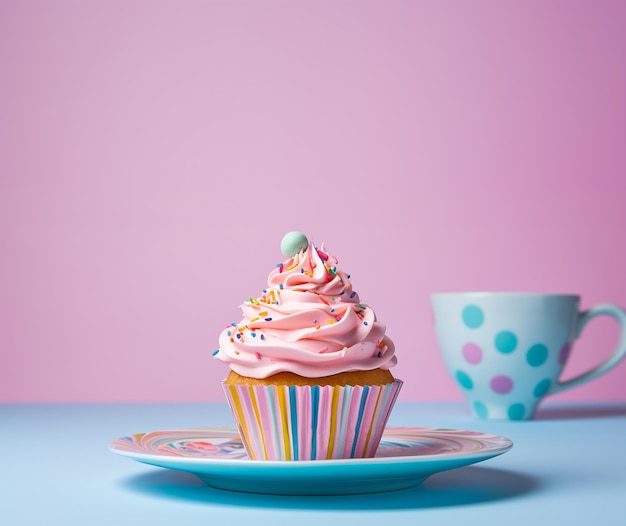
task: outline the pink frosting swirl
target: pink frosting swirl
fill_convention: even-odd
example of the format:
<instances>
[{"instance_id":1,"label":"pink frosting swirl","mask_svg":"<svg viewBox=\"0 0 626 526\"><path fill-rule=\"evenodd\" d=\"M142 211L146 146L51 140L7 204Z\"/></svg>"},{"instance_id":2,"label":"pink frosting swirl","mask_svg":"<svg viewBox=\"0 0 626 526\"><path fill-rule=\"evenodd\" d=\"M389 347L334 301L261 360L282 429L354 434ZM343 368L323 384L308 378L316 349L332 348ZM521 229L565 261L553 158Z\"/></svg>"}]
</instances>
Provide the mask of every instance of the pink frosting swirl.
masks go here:
<instances>
[{"instance_id":1,"label":"pink frosting swirl","mask_svg":"<svg viewBox=\"0 0 626 526\"><path fill-rule=\"evenodd\" d=\"M357 293L353 290L347 274L337 267L337 259L326 251L323 245L319 250L310 242L307 248L278 266L268 276L268 287L260 298L250 298L241 306L244 318L238 323L233 323L219 335L219 349L213 354L216 359L228 364L232 370L243 376L263 378L285 371L311 378L327 376L343 372L376 369L388 369L396 364L394 343L385 335L386 326L378 321L373 310L361 302Z\"/></svg>"}]
</instances>

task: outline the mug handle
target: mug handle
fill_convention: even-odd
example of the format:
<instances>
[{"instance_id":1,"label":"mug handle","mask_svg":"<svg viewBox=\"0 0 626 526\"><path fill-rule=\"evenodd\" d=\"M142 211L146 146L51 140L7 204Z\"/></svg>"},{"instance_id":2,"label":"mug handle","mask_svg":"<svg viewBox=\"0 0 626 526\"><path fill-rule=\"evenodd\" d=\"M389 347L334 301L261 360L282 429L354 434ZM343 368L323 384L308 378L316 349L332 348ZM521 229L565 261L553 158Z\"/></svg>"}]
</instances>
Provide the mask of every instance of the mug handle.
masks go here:
<instances>
[{"instance_id":1,"label":"mug handle","mask_svg":"<svg viewBox=\"0 0 626 526\"><path fill-rule=\"evenodd\" d=\"M550 395L581 384L597 377L608 371L618 364L626 355L626 311L616 305L608 304L601 304L593 307L586 311L579 313L578 318L578 325L576 333L577 339L586 325L592 318L603 315L608 315L615 319L620 325L620 339L613 353L603 362L594 368L573 378L563 382L557 381L550 390Z\"/></svg>"}]
</instances>

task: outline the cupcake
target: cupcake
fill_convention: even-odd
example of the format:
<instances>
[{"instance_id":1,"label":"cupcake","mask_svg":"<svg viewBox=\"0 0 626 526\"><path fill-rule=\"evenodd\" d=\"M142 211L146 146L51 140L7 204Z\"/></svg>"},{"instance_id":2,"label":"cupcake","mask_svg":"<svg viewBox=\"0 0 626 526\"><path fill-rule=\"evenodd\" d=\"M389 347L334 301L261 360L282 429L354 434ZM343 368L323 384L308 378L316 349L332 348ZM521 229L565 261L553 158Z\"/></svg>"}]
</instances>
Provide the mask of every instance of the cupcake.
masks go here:
<instances>
[{"instance_id":1,"label":"cupcake","mask_svg":"<svg viewBox=\"0 0 626 526\"><path fill-rule=\"evenodd\" d=\"M402 384L389 370L397 362L393 343L385 333L385 325L377 321L375 313L352 288L350 277L339 268L337 259L322 246L318 248L300 232L290 232L282 239L281 248L286 259L270 272L267 287L259 298L249 297L242 306L243 318L239 323L231 323L219 336L219 347L214 353L214 359L229 365L230 372L222 384L244 445L252 460L312 460L373 457Z\"/></svg>"}]
</instances>

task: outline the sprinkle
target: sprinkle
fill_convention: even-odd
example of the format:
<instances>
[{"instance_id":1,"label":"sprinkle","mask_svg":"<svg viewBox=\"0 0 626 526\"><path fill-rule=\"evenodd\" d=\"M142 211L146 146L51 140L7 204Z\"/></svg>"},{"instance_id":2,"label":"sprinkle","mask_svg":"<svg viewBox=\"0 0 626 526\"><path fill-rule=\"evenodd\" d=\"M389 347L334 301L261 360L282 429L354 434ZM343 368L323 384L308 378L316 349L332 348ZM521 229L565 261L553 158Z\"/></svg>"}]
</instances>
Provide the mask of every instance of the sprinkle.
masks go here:
<instances>
[{"instance_id":1,"label":"sprinkle","mask_svg":"<svg viewBox=\"0 0 626 526\"><path fill-rule=\"evenodd\" d=\"M232 343L234 343L234 340L231 336L230 341Z\"/></svg>"},{"instance_id":2,"label":"sprinkle","mask_svg":"<svg viewBox=\"0 0 626 526\"><path fill-rule=\"evenodd\" d=\"M279 284L279 289L281 289L282 290L284 286L282 285L284 284Z\"/></svg>"},{"instance_id":3,"label":"sprinkle","mask_svg":"<svg viewBox=\"0 0 626 526\"><path fill-rule=\"evenodd\" d=\"M270 322L268 321L272 321L272 318L270 317L267 317L263 320Z\"/></svg>"},{"instance_id":4,"label":"sprinkle","mask_svg":"<svg viewBox=\"0 0 626 526\"><path fill-rule=\"evenodd\" d=\"M268 315L268 311L261 311L263 312L259 312L259 316L266 316Z\"/></svg>"},{"instance_id":5,"label":"sprinkle","mask_svg":"<svg viewBox=\"0 0 626 526\"><path fill-rule=\"evenodd\" d=\"M335 318L338 322L339 321L341 320L341 316L335 316Z\"/></svg>"},{"instance_id":6,"label":"sprinkle","mask_svg":"<svg viewBox=\"0 0 626 526\"><path fill-rule=\"evenodd\" d=\"M320 354L324 353L328 351L328 347L326 346L324 347L317 352Z\"/></svg>"},{"instance_id":7,"label":"sprinkle","mask_svg":"<svg viewBox=\"0 0 626 526\"><path fill-rule=\"evenodd\" d=\"M366 326L369 324L367 323L369 322L365 321L362 323Z\"/></svg>"},{"instance_id":8,"label":"sprinkle","mask_svg":"<svg viewBox=\"0 0 626 526\"><path fill-rule=\"evenodd\" d=\"M279 273L282 273L284 269L284 267L282 263L280 264L279 265Z\"/></svg>"},{"instance_id":9,"label":"sprinkle","mask_svg":"<svg viewBox=\"0 0 626 526\"><path fill-rule=\"evenodd\" d=\"M257 351L255 354L255 357L259 360L261 360L261 356Z\"/></svg>"},{"instance_id":10,"label":"sprinkle","mask_svg":"<svg viewBox=\"0 0 626 526\"><path fill-rule=\"evenodd\" d=\"M251 332L251 336L254 337L256 337L256 333L255 332Z\"/></svg>"},{"instance_id":11,"label":"sprinkle","mask_svg":"<svg viewBox=\"0 0 626 526\"><path fill-rule=\"evenodd\" d=\"M320 250L318 248L317 252L319 256L322 260L327 261L328 259L328 255Z\"/></svg>"},{"instance_id":12,"label":"sprinkle","mask_svg":"<svg viewBox=\"0 0 626 526\"><path fill-rule=\"evenodd\" d=\"M335 320L331 319L330 319L326 322L329 324L334 324L335 322Z\"/></svg>"},{"instance_id":13,"label":"sprinkle","mask_svg":"<svg viewBox=\"0 0 626 526\"><path fill-rule=\"evenodd\" d=\"M362 304L358 304L358 307L364 310L366 309L366 306Z\"/></svg>"},{"instance_id":14,"label":"sprinkle","mask_svg":"<svg viewBox=\"0 0 626 526\"><path fill-rule=\"evenodd\" d=\"M236 337L238 338L236 339L241 339L241 334L239 333L237 333Z\"/></svg>"},{"instance_id":15,"label":"sprinkle","mask_svg":"<svg viewBox=\"0 0 626 526\"><path fill-rule=\"evenodd\" d=\"M258 306L258 302L255 299L250 296L248 299L249 302L253 304L257 304Z\"/></svg>"},{"instance_id":16,"label":"sprinkle","mask_svg":"<svg viewBox=\"0 0 626 526\"><path fill-rule=\"evenodd\" d=\"M356 294L357 293L353 291L350 295L350 298L354 298L354 297Z\"/></svg>"},{"instance_id":17,"label":"sprinkle","mask_svg":"<svg viewBox=\"0 0 626 526\"><path fill-rule=\"evenodd\" d=\"M347 279L350 279L350 274L347 274Z\"/></svg>"},{"instance_id":18,"label":"sprinkle","mask_svg":"<svg viewBox=\"0 0 626 526\"><path fill-rule=\"evenodd\" d=\"M301 273L304 273L304 269L302 267L301 269Z\"/></svg>"},{"instance_id":19,"label":"sprinkle","mask_svg":"<svg viewBox=\"0 0 626 526\"><path fill-rule=\"evenodd\" d=\"M216 350L212 352L212 356L216 356L220 351L221 350L217 349Z\"/></svg>"},{"instance_id":20,"label":"sprinkle","mask_svg":"<svg viewBox=\"0 0 626 526\"><path fill-rule=\"evenodd\" d=\"M261 340L264 340L265 338L263 334L261 334L260 337Z\"/></svg>"},{"instance_id":21,"label":"sprinkle","mask_svg":"<svg viewBox=\"0 0 626 526\"><path fill-rule=\"evenodd\" d=\"M235 351L236 356L237 355L240 355L240 352L239 351Z\"/></svg>"},{"instance_id":22,"label":"sprinkle","mask_svg":"<svg viewBox=\"0 0 626 526\"><path fill-rule=\"evenodd\" d=\"M231 323L231 326L236 327L236 323L232 322L234 323Z\"/></svg>"},{"instance_id":23,"label":"sprinkle","mask_svg":"<svg viewBox=\"0 0 626 526\"><path fill-rule=\"evenodd\" d=\"M228 337L229 336L231 336L231 332L229 329L227 332Z\"/></svg>"},{"instance_id":24,"label":"sprinkle","mask_svg":"<svg viewBox=\"0 0 626 526\"><path fill-rule=\"evenodd\" d=\"M377 353L377 357L380 358L382 357L382 353L380 351Z\"/></svg>"},{"instance_id":25,"label":"sprinkle","mask_svg":"<svg viewBox=\"0 0 626 526\"><path fill-rule=\"evenodd\" d=\"M333 308L331 308L330 311L332 313L336 310Z\"/></svg>"},{"instance_id":26,"label":"sprinkle","mask_svg":"<svg viewBox=\"0 0 626 526\"><path fill-rule=\"evenodd\" d=\"M256 317L252 319L251 318L250 322L254 322L259 320L261 318L257 317Z\"/></svg>"},{"instance_id":27,"label":"sprinkle","mask_svg":"<svg viewBox=\"0 0 626 526\"><path fill-rule=\"evenodd\" d=\"M315 319L313 321L314 324L317 324L317 321L319 320Z\"/></svg>"},{"instance_id":28,"label":"sprinkle","mask_svg":"<svg viewBox=\"0 0 626 526\"><path fill-rule=\"evenodd\" d=\"M316 325L316 329L319 330L320 329L320 325Z\"/></svg>"}]
</instances>

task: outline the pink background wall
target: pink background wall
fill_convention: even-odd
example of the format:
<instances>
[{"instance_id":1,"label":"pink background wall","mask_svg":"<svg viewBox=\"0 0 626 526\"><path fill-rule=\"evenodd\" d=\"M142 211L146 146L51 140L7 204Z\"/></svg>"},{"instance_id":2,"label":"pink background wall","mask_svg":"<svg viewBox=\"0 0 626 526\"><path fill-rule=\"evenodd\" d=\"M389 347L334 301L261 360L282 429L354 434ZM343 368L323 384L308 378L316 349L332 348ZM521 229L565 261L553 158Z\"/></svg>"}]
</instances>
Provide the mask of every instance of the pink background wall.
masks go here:
<instances>
[{"instance_id":1,"label":"pink background wall","mask_svg":"<svg viewBox=\"0 0 626 526\"><path fill-rule=\"evenodd\" d=\"M262 291L268 273L282 257L278 246L284 232L298 228L336 254L365 302L373 305L398 347L404 400L452 400L462 398L438 357L427 296L434 291L482 289L580 292L584 308L598 302L626 303L626 3L618 1L262 1L0 1L0 402L223 400L219 381L227 372L210 358L220 329L239 317L239 302ZM599 363L617 341L617 327L610 319L592 323L574 349L567 376ZM602 379L558 396L562 399L626 399L626 361Z\"/></svg>"}]
</instances>

